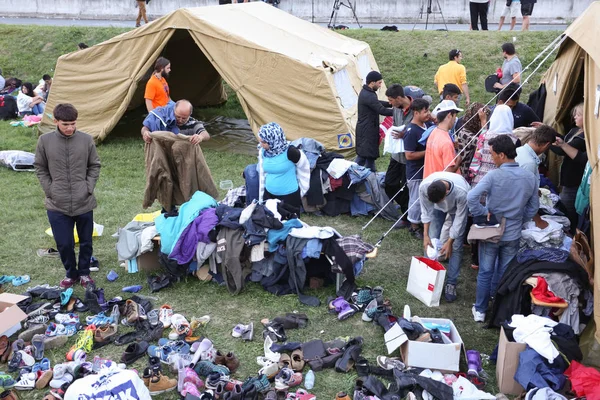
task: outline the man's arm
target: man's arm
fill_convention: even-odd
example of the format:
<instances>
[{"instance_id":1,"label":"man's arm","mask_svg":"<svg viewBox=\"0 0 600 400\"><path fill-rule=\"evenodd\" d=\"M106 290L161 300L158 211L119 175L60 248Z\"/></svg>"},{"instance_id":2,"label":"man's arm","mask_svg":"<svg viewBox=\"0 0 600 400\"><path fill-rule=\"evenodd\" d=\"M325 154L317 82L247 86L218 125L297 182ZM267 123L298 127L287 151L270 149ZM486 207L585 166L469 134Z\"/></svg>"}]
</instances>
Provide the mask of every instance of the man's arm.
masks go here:
<instances>
[{"instance_id":1,"label":"man's arm","mask_svg":"<svg viewBox=\"0 0 600 400\"><path fill-rule=\"evenodd\" d=\"M405 155L407 160L411 160L412 161L421 159L425 157L425 151L405 151Z\"/></svg>"},{"instance_id":2,"label":"man's arm","mask_svg":"<svg viewBox=\"0 0 600 400\"><path fill-rule=\"evenodd\" d=\"M152 111L154 108L152 104L152 100L148 99L145 99L145 104L148 112Z\"/></svg>"},{"instance_id":3,"label":"man's arm","mask_svg":"<svg viewBox=\"0 0 600 400\"><path fill-rule=\"evenodd\" d=\"M462 84L462 88L464 95L465 93L466 102L466 106L469 106L470 104L470 97L468 85L469 84L466 83Z\"/></svg>"},{"instance_id":4,"label":"man's arm","mask_svg":"<svg viewBox=\"0 0 600 400\"><path fill-rule=\"evenodd\" d=\"M92 194L96 185L96 183L99 177L101 166L100 160L97 151L96 147L93 141L91 141L89 150L87 170L86 181L87 181L88 189L89 194Z\"/></svg>"},{"instance_id":5,"label":"man's arm","mask_svg":"<svg viewBox=\"0 0 600 400\"><path fill-rule=\"evenodd\" d=\"M524 222L528 221L534 217L537 213L539 209L539 196L538 192L539 190L539 186L536 182L534 185L534 189L525 206L524 211Z\"/></svg>"},{"instance_id":6,"label":"man's arm","mask_svg":"<svg viewBox=\"0 0 600 400\"><path fill-rule=\"evenodd\" d=\"M487 207L483 206L480 201L481 197L484 193L490 193L491 185L492 184L491 180L494 175L490 171L473 189L468 192L467 199L468 206L470 213L474 216L487 215L488 211Z\"/></svg>"},{"instance_id":7,"label":"man's arm","mask_svg":"<svg viewBox=\"0 0 600 400\"><path fill-rule=\"evenodd\" d=\"M38 141L35 154L34 165L37 177L47 198L51 198L50 187L52 182L52 178L49 172L48 165L47 157L45 151L44 145L44 141L40 138Z\"/></svg>"},{"instance_id":8,"label":"man's arm","mask_svg":"<svg viewBox=\"0 0 600 400\"><path fill-rule=\"evenodd\" d=\"M380 115L393 116L393 108L386 108L392 106L387 102L378 100L376 95L374 92L371 97L369 95L369 100L366 104L370 109Z\"/></svg>"}]
</instances>

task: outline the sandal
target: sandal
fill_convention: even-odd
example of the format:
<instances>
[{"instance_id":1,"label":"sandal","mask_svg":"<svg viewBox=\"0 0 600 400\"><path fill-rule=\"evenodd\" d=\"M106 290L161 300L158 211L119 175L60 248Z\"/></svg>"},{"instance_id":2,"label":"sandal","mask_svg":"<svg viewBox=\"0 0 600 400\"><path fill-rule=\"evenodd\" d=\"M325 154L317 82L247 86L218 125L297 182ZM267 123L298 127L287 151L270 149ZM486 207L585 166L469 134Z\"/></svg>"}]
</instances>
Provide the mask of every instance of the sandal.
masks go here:
<instances>
[{"instance_id":1,"label":"sandal","mask_svg":"<svg viewBox=\"0 0 600 400\"><path fill-rule=\"evenodd\" d=\"M14 278L12 281L12 285L15 286L20 286L24 284L31 282L29 281L31 280L29 275L25 275Z\"/></svg>"},{"instance_id":2,"label":"sandal","mask_svg":"<svg viewBox=\"0 0 600 400\"><path fill-rule=\"evenodd\" d=\"M68 304L71 297L73 293L73 288L69 288L60 293L60 301L62 306L66 306Z\"/></svg>"}]
</instances>

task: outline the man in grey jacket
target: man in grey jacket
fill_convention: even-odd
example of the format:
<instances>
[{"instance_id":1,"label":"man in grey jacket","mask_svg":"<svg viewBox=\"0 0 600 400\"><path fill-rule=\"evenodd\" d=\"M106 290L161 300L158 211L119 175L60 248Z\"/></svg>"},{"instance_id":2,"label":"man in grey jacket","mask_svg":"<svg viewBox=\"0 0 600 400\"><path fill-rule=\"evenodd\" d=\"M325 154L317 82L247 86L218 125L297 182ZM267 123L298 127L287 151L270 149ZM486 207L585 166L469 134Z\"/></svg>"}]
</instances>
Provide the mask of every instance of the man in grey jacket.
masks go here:
<instances>
[{"instance_id":1,"label":"man in grey jacket","mask_svg":"<svg viewBox=\"0 0 600 400\"><path fill-rule=\"evenodd\" d=\"M77 111L72 104L58 104L54 109L54 122L57 129L40 137L37 144L34 166L45 196L45 206L60 257L66 271L66 276L60 283L61 288L68 288L79 282L85 287L95 284L90 275L90 261L92 256L93 210L97 205L93 192L100 173L101 164L92 137L82 132L76 130ZM74 226L79 236L80 249L78 263L75 256Z\"/></svg>"},{"instance_id":2,"label":"man in grey jacket","mask_svg":"<svg viewBox=\"0 0 600 400\"><path fill-rule=\"evenodd\" d=\"M447 216L450 215L452 222L448 239L441 247L439 254L449 259L445 289L445 297L448 302L454 302L457 298L456 288L462 260L463 244L465 237L468 213L467 195L471 187L460 174L444 171L433 173L423 180L419 188L419 196L421 207L421 218L424 225L423 238L424 251L427 255L427 247L432 245L431 238L440 239L441 231Z\"/></svg>"}]
</instances>

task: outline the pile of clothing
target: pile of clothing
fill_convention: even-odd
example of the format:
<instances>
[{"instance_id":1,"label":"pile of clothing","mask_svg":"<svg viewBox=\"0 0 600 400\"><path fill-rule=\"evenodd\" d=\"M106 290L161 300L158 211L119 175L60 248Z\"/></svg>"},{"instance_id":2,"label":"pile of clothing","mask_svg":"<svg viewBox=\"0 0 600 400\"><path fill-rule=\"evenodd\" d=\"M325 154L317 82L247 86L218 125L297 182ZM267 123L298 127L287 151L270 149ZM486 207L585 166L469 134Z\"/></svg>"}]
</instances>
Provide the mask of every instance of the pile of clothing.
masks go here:
<instances>
[{"instance_id":1,"label":"pile of clothing","mask_svg":"<svg viewBox=\"0 0 600 400\"><path fill-rule=\"evenodd\" d=\"M302 138L290 143L304 153L310 163L310 171L309 188L302 200L304 211L310 213L321 213L328 216L337 216L342 214L365 215L381 210L381 217L394 222L400 217L394 203L387 204L389 199L383 188L385 173L373 173L368 169L353 162L344 159L343 155L333 152L327 152L322 144L310 138ZM244 173L246 184L244 188L236 188L231 191L239 196L243 194L248 205L259 196L259 180L257 164L251 164L245 168ZM237 199L232 197L228 201L228 203Z\"/></svg>"},{"instance_id":2,"label":"pile of clothing","mask_svg":"<svg viewBox=\"0 0 600 400\"><path fill-rule=\"evenodd\" d=\"M374 250L373 246L363 241L359 235L343 236L331 227L310 226L299 219L295 211L278 200L271 199L260 205L255 201L244 207L243 202L233 201L231 195L219 205L209 194L198 191L175 212L159 214L145 214L138 216L118 233L117 249L120 260L127 260L130 272L137 272L136 257L152 248L152 240L156 235L160 236L160 263L172 283L191 272L200 277L209 275L219 283L224 283L232 294L238 294L248 280L260 283L266 290L276 295L297 294L302 303L316 307L321 303L317 298L303 294L305 286L317 287L334 280L336 273L343 274L346 280L338 293L346 297L350 296L356 287L355 278L363 269L367 254Z\"/></svg>"}]
</instances>

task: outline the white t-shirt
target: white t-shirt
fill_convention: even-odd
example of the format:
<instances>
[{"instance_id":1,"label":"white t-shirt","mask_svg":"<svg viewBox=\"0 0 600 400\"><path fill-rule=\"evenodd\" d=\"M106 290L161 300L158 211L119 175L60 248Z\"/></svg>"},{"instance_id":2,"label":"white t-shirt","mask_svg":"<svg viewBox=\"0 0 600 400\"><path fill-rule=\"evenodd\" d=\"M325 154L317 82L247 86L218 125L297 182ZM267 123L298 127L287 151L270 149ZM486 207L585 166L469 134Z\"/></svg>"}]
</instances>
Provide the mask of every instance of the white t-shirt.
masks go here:
<instances>
[{"instance_id":1,"label":"white t-shirt","mask_svg":"<svg viewBox=\"0 0 600 400\"><path fill-rule=\"evenodd\" d=\"M31 102L32 102L33 98L21 92L19 92L17 96L17 102L18 110L20 113L25 112L30 112L33 110L30 106Z\"/></svg>"}]
</instances>

